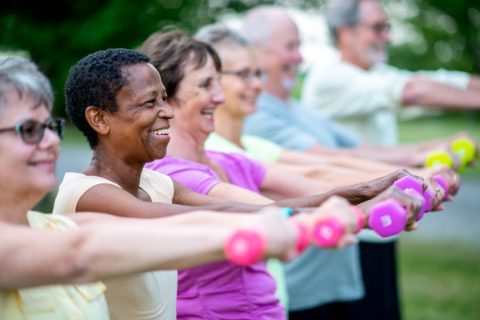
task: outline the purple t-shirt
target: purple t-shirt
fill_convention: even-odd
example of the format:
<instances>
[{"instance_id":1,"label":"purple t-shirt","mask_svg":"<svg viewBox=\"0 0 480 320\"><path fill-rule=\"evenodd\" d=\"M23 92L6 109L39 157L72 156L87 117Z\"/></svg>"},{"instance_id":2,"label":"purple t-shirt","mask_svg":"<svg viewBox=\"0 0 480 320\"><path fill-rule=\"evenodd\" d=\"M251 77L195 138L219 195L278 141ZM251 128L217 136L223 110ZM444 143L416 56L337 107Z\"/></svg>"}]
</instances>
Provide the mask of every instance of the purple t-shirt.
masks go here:
<instances>
[{"instance_id":1,"label":"purple t-shirt","mask_svg":"<svg viewBox=\"0 0 480 320\"><path fill-rule=\"evenodd\" d=\"M262 320L285 319L284 312L275 294L275 281L267 271L264 262L244 267L238 266L227 261L223 261L183 270L179 270L178 281L179 279L177 298L177 319L209 319ZM168 175L174 180L192 190L202 194L207 194L213 186L221 182L216 173L208 166L178 158L168 156L161 160L157 160L146 165L147 168L161 172ZM259 163L239 154L208 151L207 156L223 168L232 184L257 192L265 175L265 168Z\"/></svg>"}]
</instances>

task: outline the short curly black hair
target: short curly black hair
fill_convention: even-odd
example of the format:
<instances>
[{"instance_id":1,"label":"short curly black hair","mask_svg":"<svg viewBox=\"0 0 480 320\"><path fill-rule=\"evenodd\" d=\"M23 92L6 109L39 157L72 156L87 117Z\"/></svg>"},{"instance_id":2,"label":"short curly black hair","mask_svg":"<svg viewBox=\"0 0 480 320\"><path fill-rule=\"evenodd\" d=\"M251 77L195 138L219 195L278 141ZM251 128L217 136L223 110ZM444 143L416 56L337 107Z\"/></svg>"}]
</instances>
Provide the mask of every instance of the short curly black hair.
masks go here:
<instances>
[{"instance_id":1,"label":"short curly black hair","mask_svg":"<svg viewBox=\"0 0 480 320\"><path fill-rule=\"evenodd\" d=\"M151 59L142 53L134 50L121 48L112 48L114 49L101 50L88 55L80 60L70 69L69 74L66 80L64 92L66 104L66 111L71 120L75 125L86 137L92 150L98 143L98 137L96 133L90 126L85 117L85 111L88 106L96 106L97 108L111 112L117 112L117 106L116 98L118 93L128 82L128 75L121 71L123 67L141 63L148 63Z\"/></svg>"}]
</instances>

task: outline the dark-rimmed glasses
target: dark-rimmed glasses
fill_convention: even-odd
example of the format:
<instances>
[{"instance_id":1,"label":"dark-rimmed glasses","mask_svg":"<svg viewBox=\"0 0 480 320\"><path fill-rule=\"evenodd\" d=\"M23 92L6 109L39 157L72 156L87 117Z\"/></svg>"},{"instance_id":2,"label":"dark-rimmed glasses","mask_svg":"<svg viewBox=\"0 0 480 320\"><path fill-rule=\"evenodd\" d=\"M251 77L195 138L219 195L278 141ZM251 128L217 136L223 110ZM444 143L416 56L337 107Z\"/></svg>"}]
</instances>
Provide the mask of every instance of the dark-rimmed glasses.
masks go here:
<instances>
[{"instance_id":1,"label":"dark-rimmed glasses","mask_svg":"<svg viewBox=\"0 0 480 320\"><path fill-rule=\"evenodd\" d=\"M42 123L32 119L25 120L19 123L12 127L4 128L0 128L0 133L14 131L20 134L20 136L24 143L29 144L37 144L43 139L44 135L45 129L49 128L48 129L54 132L62 139L64 134L64 124L65 120L61 118L51 118Z\"/></svg>"},{"instance_id":2,"label":"dark-rimmed glasses","mask_svg":"<svg viewBox=\"0 0 480 320\"><path fill-rule=\"evenodd\" d=\"M366 24L362 24L362 26L366 27L373 31L373 32L377 34L381 34L383 32L390 32L391 28L391 27L390 23L386 23L380 22L382 23Z\"/></svg>"},{"instance_id":3,"label":"dark-rimmed glasses","mask_svg":"<svg viewBox=\"0 0 480 320\"><path fill-rule=\"evenodd\" d=\"M250 81L256 78L264 81L266 74L263 70L257 69L252 71L247 69L244 70L234 71L225 70L227 71L222 71L222 74L230 75L234 75L240 78L245 81Z\"/></svg>"}]
</instances>

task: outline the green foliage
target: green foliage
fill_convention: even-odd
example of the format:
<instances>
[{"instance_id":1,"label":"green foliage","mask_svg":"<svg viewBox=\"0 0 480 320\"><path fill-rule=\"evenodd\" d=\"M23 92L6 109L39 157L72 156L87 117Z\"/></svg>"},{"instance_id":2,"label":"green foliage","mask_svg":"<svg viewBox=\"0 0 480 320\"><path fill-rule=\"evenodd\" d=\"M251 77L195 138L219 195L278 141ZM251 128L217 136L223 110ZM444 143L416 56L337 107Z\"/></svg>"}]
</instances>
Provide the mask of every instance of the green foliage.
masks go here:
<instances>
[{"instance_id":1,"label":"green foliage","mask_svg":"<svg viewBox=\"0 0 480 320\"><path fill-rule=\"evenodd\" d=\"M63 84L69 69L80 58L91 52L112 47L136 48L153 32L164 26L173 24L190 32L207 23L213 22L219 14L227 12L242 12L256 5L264 4L283 3L303 8L323 8L325 0L294 1L250 0L94 0L71 1L51 0L37 1L18 0L14 1L1 1L0 6L0 36L2 40L0 50L26 51L52 82L56 96L55 114L64 115ZM410 24L420 40L406 43L392 48L391 57L392 64L408 69L433 69L442 67L480 73L480 38L477 33L480 26L480 2L469 0L405 0L405 4L410 4L416 13L404 21ZM387 0L387 3L395 3L395 0ZM56 8L48 10L44 8Z\"/></svg>"},{"instance_id":2,"label":"green foliage","mask_svg":"<svg viewBox=\"0 0 480 320\"><path fill-rule=\"evenodd\" d=\"M227 9L240 11L251 7L252 3L240 1L218 1L218 5L211 5L212 1L202 0L138 0L134 1L122 0L93 0L71 1L49 0L38 2L16 0L14 4L4 3L0 5L0 33L4 50L14 50L27 51L31 57L52 82L56 96L55 114L64 114L63 84L70 67L85 55L98 50L114 47L136 48L153 32L167 25L175 25L187 31L192 32L202 25L213 21L217 15ZM51 12L41 10L44 6L56 9ZM272 3L272 1L263 1L263 3Z\"/></svg>"},{"instance_id":3,"label":"green foliage","mask_svg":"<svg viewBox=\"0 0 480 320\"><path fill-rule=\"evenodd\" d=\"M402 22L410 25L411 35L406 43L391 48L390 60L393 65L411 70L443 68L453 70L461 70L472 73L480 74L480 39L478 32L480 25L480 2L467 0L458 1L444 0L407 0L403 2L410 7L412 13ZM390 0L386 2L395 3L396 1Z\"/></svg>"}]
</instances>

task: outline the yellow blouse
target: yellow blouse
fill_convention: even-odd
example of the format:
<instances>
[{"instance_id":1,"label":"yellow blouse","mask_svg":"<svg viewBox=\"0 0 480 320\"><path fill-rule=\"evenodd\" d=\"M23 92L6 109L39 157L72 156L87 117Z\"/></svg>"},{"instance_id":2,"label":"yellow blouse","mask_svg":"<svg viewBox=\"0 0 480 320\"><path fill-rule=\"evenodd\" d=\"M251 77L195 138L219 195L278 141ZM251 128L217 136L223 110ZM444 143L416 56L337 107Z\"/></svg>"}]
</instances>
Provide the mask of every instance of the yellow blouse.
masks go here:
<instances>
[{"instance_id":1,"label":"yellow blouse","mask_svg":"<svg viewBox=\"0 0 480 320\"><path fill-rule=\"evenodd\" d=\"M86 319L99 320L109 319L108 309L104 295L105 285L99 281L95 283L80 285L62 285L46 286L31 288L7 290L0 291L0 319L11 320L23 319L42 320ZM77 227L74 222L66 217L30 211L27 216L30 227L37 229L46 229L65 230Z\"/></svg>"}]
</instances>

